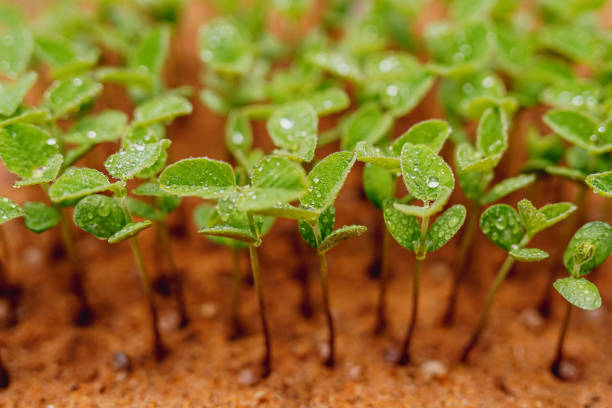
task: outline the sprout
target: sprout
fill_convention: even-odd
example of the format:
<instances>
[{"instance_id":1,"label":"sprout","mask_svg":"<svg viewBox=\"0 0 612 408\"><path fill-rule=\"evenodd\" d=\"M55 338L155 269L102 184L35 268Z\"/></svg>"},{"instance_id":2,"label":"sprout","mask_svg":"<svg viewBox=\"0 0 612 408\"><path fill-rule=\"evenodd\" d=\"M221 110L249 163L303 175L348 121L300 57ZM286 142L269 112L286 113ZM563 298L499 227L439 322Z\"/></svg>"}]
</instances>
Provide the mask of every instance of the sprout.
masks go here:
<instances>
[{"instance_id":1,"label":"sprout","mask_svg":"<svg viewBox=\"0 0 612 408\"><path fill-rule=\"evenodd\" d=\"M333 318L331 313L328 283L328 270L326 252L343 241L361 235L366 231L366 227L358 225L344 226L334 231L335 211L333 204L348 175L356 157L354 153L341 151L328 156L316 164L308 175L309 187L307 193L299 199L303 207L314 211L315 216L301 219L299 225L300 232L305 241L317 251L320 265L320 278L324 309L328 328L328 341L329 353L324 363L327 367L333 367L335 363L335 334Z\"/></svg>"},{"instance_id":2,"label":"sprout","mask_svg":"<svg viewBox=\"0 0 612 408\"><path fill-rule=\"evenodd\" d=\"M394 239L403 247L415 253L416 261L413 272L412 305L411 319L401 347L401 353L397 363L401 365L407 364L412 360L410 347L417 320L421 267L428 253L436 250L443 246L454 236L464 223L466 211L462 205L455 205L447 209L430 225L431 218L442 211L455 185L451 169L436 152L426 145L405 143L401 150L400 161L401 173L411 199L423 201L424 206L409 205L393 200L387 200L384 205L384 216L387 227Z\"/></svg>"},{"instance_id":3,"label":"sprout","mask_svg":"<svg viewBox=\"0 0 612 408\"><path fill-rule=\"evenodd\" d=\"M292 207L288 203L301 197L306 193L307 181L304 170L297 164L283 157L273 155L263 157L249 174L249 183L239 186L236 182L236 176L231 166L227 163L206 158L195 158L185 159L168 166L159 177L162 190L178 196L197 196L204 199L216 200L217 204L214 214L210 216L209 225L199 230L202 234L242 241L248 244L252 272L258 299L260 318L264 337L265 353L262 362L262 377L267 377L271 371L272 349L261 282L259 257L257 248L262 244L263 220L260 215L271 215L292 218Z\"/></svg>"},{"instance_id":4,"label":"sprout","mask_svg":"<svg viewBox=\"0 0 612 408\"><path fill-rule=\"evenodd\" d=\"M483 233L498 246L506 251L508 255L498 271L495 279L488 293L478 324L469 341L463 349L460 359L462 363L466 363L471 352L478 342L487 324L490 310L496 295L500 287L516 260L527 262L539 261L548 257L547 253L537 248L525 248L533 236L542 231L563 220L576 210L576 206L571 203L564 202L546 205L538 209L527 199L523 199L517 204L518 212L506 204L495 204L485 210L480 219L480 226Z\"/></svg>"},{"instance_id":5,"label":"sprout","mask_svg":"<svg viewBox=\"0 0 612 408\"><path fill-rule=\"evenodd\" d=\"M597 310L601 305L601 298L597 287L583 277L604 262L612 251L612 228L606 223L597 221L585 224L574 234L563 255L563 262L570 276L565 278L557 279L554 283L554 289L568 301L556 348L555 356L551 366L551 371L557 377L563 379L560 367L563 362L563 348L570 320L572 305L585 310Z\"/></svg>"}]
</instances>

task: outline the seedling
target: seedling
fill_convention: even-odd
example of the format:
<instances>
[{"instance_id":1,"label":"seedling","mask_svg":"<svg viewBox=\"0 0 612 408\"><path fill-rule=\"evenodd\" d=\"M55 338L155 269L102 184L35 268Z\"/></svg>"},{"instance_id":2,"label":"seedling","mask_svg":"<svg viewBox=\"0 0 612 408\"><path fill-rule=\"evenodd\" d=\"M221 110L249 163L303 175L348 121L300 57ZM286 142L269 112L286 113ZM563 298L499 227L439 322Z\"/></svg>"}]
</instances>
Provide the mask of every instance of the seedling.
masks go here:
<instances>
[{"instance_id":1,"label":"seedling","mask_svg":"<svg viewBox=\"0 0 612 408\"><path fill-rule=\"evenodd\" d=\"M551 365L551 371L557 377L563 379L561 368L563 361L563 348L570 321L571 312L574 306L586 310L597 310L601 305L601 297L597 288L593 283L583 277L603 263L608 257L612 251L612 228L606 223L597 221L585 224L576 232L570 241L563 255L563 262L570 276L555 281L553 286L557 292L567 300L567 306L557 343L555 357Z\"/></svg>"},{"instance_id":2,"label":"seedling","mask_svg":"<svg viewBox=\"0 0 612 408\"><path fill-rule=\"evenodd\" d=\"M179 161L167 167L160 176L161 189L178 196L195 196L217 202L216 210L209 222L209 226L199 230L203 234L239 240L248 244L253 278L258 299L260 319L264 336L265 352L262 364L262 376L267 377L271 371L272 349L261 282L259 258L257 248L262 244L262 230L263 220L258 214L272 215L282 217L295 218L295 214L313 213L293 207L287 203L298 199L306 193L307 181L305 172L299 165L285 158L273 155L263 157L250 173L250 183L241 186L237 184L235 172L229 164L207 158L192 158Z\"/></svg>"},{"instance_id":3,"label":"seedling","mask_svg":"<svg viewBox=\"0 0 612 408\"><path fill-rule=\"evenodd\" d=\"M424 144L404 143L401 149L399 164L403 179L410 196L410 200L414 199L423 201L423 206L410 205L394 200L387 200L384 205L384 214L385 222L390 233L401 246L415 253L416 261L413 272L412 303L411 319L401 347L400 356L397 363L401 365L407 364L412 360L410 347L417 320L421 269L427 253L437 250L448 242L462 226L466 215L465 206L455 205L447 209L430 226L430 219L442 211L450 196L455 184L453 174L450 168L436 152L442 144L437 141L431 141L433 145L439 145L436 151ZM378 162L392 166L396 159L388 159Z\"/></svg>"},{"instance_id":4,"label":"seedling","mask_svg":"<svg viewBox=\"0 0 612 408\"><path fill-rule=\"evenodd\" d=\"M324 363L327 367L333 367L335 363L335 335L334 324L330 306L328 278L328 270L326 252L343 241L360 235L366 231L366 227L358 225L344 226L334 231L335 211L333 204L348 175L357 157L354 153L341 151L328 156L316 164L308 174L309 190L300 200L301 206L315 212L316 216L303 219L299 221L299 229L302 236L309 245L316 249L319 258L320 268L320 278L323 303L328 329L328 341L329 353Z\"/></svg>"},{"instance_id":5,"label":"seedling","mask_svg":"<svg viewBox=\"0 0 612 408\"><path fill-rule=\"evenodd\" d=\"M61 132L56 124L58 120L68 117L96 98L102 90L102 86L86 75L68 77L54 82L45 93L39 109L29 109L23 106L23 98L28 89L33 85L36 75L29 72L16 82L8 87L2 105L2 112L5 116L0 129L0 156L6 165L8 170L20 177L15 186L41 185L46 194L51 195L47 191L49 183L53 182L66 168L98 143L118 138L125 123L125 115L117 112L99 140L97 136L95 120L85 126L90 137L73 149L67 149L64 143L71 143L70 136L64 141L65 134ZM92 313L83 288L82 276L84 272L75 249L70 229L65 219L61 205L54 203L53 208L41 203L28 203L24 205L25 224L30 230L39 233L60 224L64 244L72 265L72 286L79 303L75 319L75 324L86 325L92 321Z\"/></svg>"},{"instance_id":6,"label":"seedling","mask_svg":"<svg viewBox=\"0 0 612 408\"><path fill-rule=\"evenodd\" d=\"M467 218L466 228L462 236L456 260L448 302L444 313L443 324L448 327L453 324L460 284L462 279L465 275L472 248L474 234L481 208L494 202L534 182L536 175L521 175L506 179L491 187L489 187L494 177L494 169L508 147L508 125L505 111L498 107L487 108L482 115L477 132L476 148L466 141L458 144L455 150L456 169L459 185L470 202Z\"/></svg>"},{"instance_id":7,"label":"seedling","mask_svg":"<svg viewBox=\"0 0 612 408\"><path fill-rule=\"evenodd\" d=\"M494 243L509 253L499 269L495 279L489 291L476 328L461 354L460 361L466 363L471 352L477 344L487 324L490 311L497 293L508 273L516 261L535 262L545 259L550 255L541 249L526 247L535 234L546 229L568 217L577 207L571 203L565 202L545 205L537 210L529 200L523 199L517 204L518 212L508 205L504 204L496 204L491 206L484 211L480 219L480 227L483 233Z\"/></svg>"}]
</instances>

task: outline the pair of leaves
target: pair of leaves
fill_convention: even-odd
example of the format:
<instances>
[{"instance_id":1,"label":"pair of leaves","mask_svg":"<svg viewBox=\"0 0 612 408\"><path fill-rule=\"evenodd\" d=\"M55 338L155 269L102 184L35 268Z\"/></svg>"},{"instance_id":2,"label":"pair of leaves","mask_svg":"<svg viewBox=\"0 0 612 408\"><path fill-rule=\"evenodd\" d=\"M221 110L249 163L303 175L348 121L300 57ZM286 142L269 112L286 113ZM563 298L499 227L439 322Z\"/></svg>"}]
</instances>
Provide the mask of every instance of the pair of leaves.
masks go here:
<instances>
[{"instance_id":1,"label":"pair of leaves","mask_svg":"<svg viewBox=\"0 0 612 408\"><path fill-rule=\"evenodd\" d=\"M302 220L299 221L299 231L304 240L312 247L316 249L319 254L323 254L342 242L349 239L363 234L368 229L364 226L358 225L350 225L341 227L333 231L335 220L335 209L332 204L320 214L315 222L318 224L318 237L311 224Z\"/></svg>"},{"instance_id":2,"label":"pair of leaves","mask_svg":"<svg viewBox=\"0 0 612 408\"><path fill-rule=\"evenodd\" d=\"M152 225L151 221L147 220L140 222L132 222L126 215L118 199L98 194L92 194L80 200L75 207L73 215L73 219L76 225L97 238L106 240L110 243L117 243L135 236L141 231Z\"/></svg>"},{"instance_id":3,"label":"pair of leaves","mask_svg":"<svg viewBox=\"0 0 612 408\"><path fill-rule=\"evenodd\" d=\"M407 214L397 208L398 203L389 200L384 203L383 216L388 230L395 240L403 247L416 253L426 253L435 251L445 245L458 231L464 223L466 215L466 210L464 206L460 205L452 206L439 216L427 231L422 235L421 227L416 216Z\"/></svg>"},{"instance_id":4,"label":"pair of leaves","mask_svg":"<svg viewBox=\"0 0 612 408\"><path fill-rule=\"evenodd\" d=\"M446 162L430 148L424 145L414 145L410 143L405 143L402 149L400 158L402 175L408 191L412 196L423 201L426 205L443 197L448 196L454 187L454 177L452 171Z\"/></svg>"},{"instance_id":5,"label":"pair of leaves","mask_svg":"<svg viewBox=\"0 0 612 408\"><path fill-rule=\"evenodd\" d=\"M0 117L5 116L12 116L22 102L27 93L34 84L37 78L37 74L34 72L28 72L14 82L10 83L0 82Z\"/></svg>"},{"instance_id":6,"label":"pair of leaves","mask_svg":"<svg viewBox=\"0 0 612 408\"><path fill-rule=\"evenodd\" d=\"M187 115L191 113L193 108L190 102L185 98L179 95L168 93L144 102L136 107L134 111L134 119L131 125L133 127L138 127L147 126L159 122L169 122L178 116Z\"/></svg>"},{"instance_id":7,"label":"pair of leaves","mask_svg":"<svg viewBox=\"0 0 612 408\"><path fill-rule=\"evenodd\" d=\"M308 102L301 101L286 104L275 110L267 121L267 128L272 140L280 149L278 153L286 156L294 160L310 162L314 158L314 154L317 144L317 137L318 119L317 114L313 107Z\"/></svg>"},{"instance_id":8,"label":"pair of leaves","mask_svg":"<svg viewBox=\"0 0 612 408\"><path fill-rule=\"evenodd\" d=\"M511 255L520 260L538 260L545 257L543 251L531 249L524 251L523 244L526 237L530 238L538 232L568 217L577 208L570 203L563 203L549 204L537 210L528 200L524 199L518 203L519 212L505 204L496 204L486 209L480 217L480 226L483 233L497 245L507 251L511 251Z\"/></svg>"},{"instance_id":9,"label":"pair of leaves","mask_svg":"<svg viewBox=\"0 0 612 408\"><path fill-rule=\"evenodd\" d=\"M605 197L612 198L612 171L605 172L592 174L585 178L585 182L592 188L594 192L601 195Z\"/></svg>"},{"instance_id":10,"label":"pair of leaves","mask_svg":"<svg viewBox=\"0 0 612 408\"><path fill-rule=\"evenodd\" d=\"M600 154L612 150L612 125L609 120L601 122L585 113L569 110L554 109L547 112L544 116L544 122L560 136L564 139L573 144L581 147L595 154Z\"/></svg>"},{"instance_id":11,"label":"pair of leaves","mask_svg":"<svg viewBox=\"0 0 612 408\"><path fill-rule=\"evenodd\" d=\"M10 172L14 173L25 180L16 181L16 186L36 184L53 181L59 172L63 160L56 139L40 128L31 125L15 124L6 126L0 129L0 156Z\"/></svg>"},{"instance_id":12,"label":"pair of leaves","mask_svg":"<svg viewBox=\"0 0 612 408\"><path fill-rule=\"evenodd\" d=\"M95 81L89 76L85 75L81 75L62 79L54 82L51 86L44 94L41 107L49 110L55 119L65 118L70 114L78 110L84 105L90 102L98 96L102 91L103 86L99 83Z\"/></svg>"},{"instance_id":13,"label":"pair of leaves","mask_svg":"<svg viewBox=\"0 0 612 408\"><path fill-rule=\"evenodd\" d=\"M140 174L155 165L170 144L169 139L162 139L160 142L144 144L137 143L129 145L118 152L108 157L104 164L105 167L110 174L117 179L128 180ZM153 176L160 170L153 171ZM146 176L152 176L147 173Z\"/></svg>"},{"instance_id":14,"label":"pair of leaves","mask_svg":"<svg viewBox=\"0 0 612 408\"><path fill-rule=\"evenodd\" d=\"M498 164L502 157L508 146L508 126L505 112L500 107L493 107L486 110L483 114L480 120L477 132L476 150L468 143L463 143L457 147L457 164L462 171L471 171L486 172L491 170Z\"/></svg>"},{"instance_id":15,"label":"pair of leaves","mask_svg":"<svg viewBox=\"0 0 612 408\"><path fill-rule=\"evenodd\" d=\"M199 34L199 47L200 57L212 70L227 74L238 75L246 74L253 63L254 58L252 45L247 31L236 22L230 19L218 18L201 27Z\"/></svg>"},{"instance_id":16,"label":"pair of leaves","mask_svg":"<svg viewBox=\"0 0 612 408\"><path fill-rule=\"evenodd\" d=\"M54 227L60 220L61 215L58 209L46 205L40 202L26 202L21 209L15 202L3 196L0 200L0 225L15 218L24 217L24 225L30 230L37 233L41 233Z\"/></svg>"}]
</instances>

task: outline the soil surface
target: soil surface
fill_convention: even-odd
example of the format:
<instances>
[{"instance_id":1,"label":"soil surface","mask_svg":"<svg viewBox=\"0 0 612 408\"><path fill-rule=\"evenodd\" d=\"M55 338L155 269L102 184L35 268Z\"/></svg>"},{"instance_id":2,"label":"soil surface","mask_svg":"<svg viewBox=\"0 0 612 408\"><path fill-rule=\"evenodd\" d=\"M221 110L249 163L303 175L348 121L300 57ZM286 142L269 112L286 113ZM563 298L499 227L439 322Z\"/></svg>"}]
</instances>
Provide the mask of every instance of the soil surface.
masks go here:
<instances>
[{"instance_id":1,"label":"soil surface","mask_svg":"<svg viewBox=\"0 0 612 408\"><path fill-rule=\"evenodd\" d=\"M321 365L325 352L326 328L320 304L316 257L311 257L311 286L315 311L311 320L299 316L300 285L291 275L300 261L295 255L291 235L296 233L296 222L279 221L261 246L263 284L273 338L273 374L259 382L257 372L263 346L254 289L245 284L241 312L248 334L235 342L226 340L232 265L231 252L196 234L190 215L198 200L188 199L170 220L174 250L178 265L184 272L187 303L192 324L180 330L173 300L160 296L162 337L172 352L159 364L150 355L149 315L128 243L111 246L75 229L80 256L88 260L85 286L96 314L94 326L83 328L72 326L70 313L76 302L68 290L68 262L57 248L59 234L56 230L34 236L18 220L4 225L11 253L11 281L22 287L17 326L0 331L0 352L12 376L11 386L0 394L0 407L388 407L612 407L612 264L610 260L591 275L601 291L605 303L599 311L574 313L565 350L571 364L567 369L572 381L560 381L548 373L564 305L562 297L555 294L552 318L542 321L534 308L546 282L548 262L518 265L501 289L485 334L466 367L456 364L460 348L467 341L496 270L505 254L478 232L471 269L460 294L456 325L445 329L440 323L448 291L458 238L428 258L424 266L419 319L413 345L413 365L398 368L393 362L410 315L409 300L413 255L394 243L390 252L393 277L388 297L390 325L385 335L373 335L377 282L368 277L367 269L379 240L373 232L345 243L329 253L331 303L337 327L337 366L332 370ZM172 160L195 155L226 159L222 136L224 119L209 112L194 98L195 110L192 116L178 120L170 128ZM196 85L200 66L195 54L196 29L212 12L200 2L192 2L172 46L175 62L167 64L169 85ZM381 216L364 198L360 190L361 166L357 165L337 201L337 225L359 223L375 231ZM571 199L575 187L564 184L552 191L543 183L533 190L513 195L507 201L513 205L528 193L538 206L550 200ZM396 125L399 134L416 121L441 116L433 90L416 111ZM2 169L0 192L21 203L42 197L36 188L10 189L14 179ZM107 107L131 109L122 90L108 85L96 109ZM154 250L154 232L149 230L138 236L153 274L161 272ZM603 218L603 200L588 192L588 210L581 214L581 222ZM549 251L566 244L558 241L559 226L534 239L534 245ZM100 146L84 164L101 168L101 162L116 146ZM512 135L517 137L542 111L521 113ZM512 157L501 166L513 173L520 164L520 142L513 141ZM260 122L257 144L271 148ZM249 274L247 253L242 256L245 277ZM466 203L458 191L451 201ZM318 153L328 154L337 145Z\"/></svg>"}]
</instances>

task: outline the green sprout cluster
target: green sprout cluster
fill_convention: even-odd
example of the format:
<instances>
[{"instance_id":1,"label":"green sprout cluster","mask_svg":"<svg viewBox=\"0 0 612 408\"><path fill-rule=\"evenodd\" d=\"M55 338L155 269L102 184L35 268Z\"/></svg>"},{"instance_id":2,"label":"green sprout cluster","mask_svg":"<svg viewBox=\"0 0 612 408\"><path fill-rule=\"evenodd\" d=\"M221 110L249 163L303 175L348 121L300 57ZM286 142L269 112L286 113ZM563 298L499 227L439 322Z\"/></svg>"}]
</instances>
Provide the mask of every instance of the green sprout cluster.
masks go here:
<instances>
[{"instance_id":1,"label":"green sprout cluster","mask_svg":"<svg viewBox=\"0 0 612 408\"><path fill-rule=\"evenodd\" d=\"M462 230L456 245L448 294L441 324L449 328L456 322L463 280L479 267L479 231L507 253L484 302L480 318L458 361L466 364L487 325L496 296L516 261L537 262L550 257L546 284L537 308L550 317L554 288L568 303L551 372L559 377L572 305L585 310L598 309L603 302L595 285L583 277L604 262L612 250L612 229L606 222L594 221L577 228L582 219L600 216L588 207L589 189L603 197L603 218L612 215L612 36L596 23L603 1L538 1L526 8L511 0L459 0L446 2L446 18L416 29L425 1L369 0L357 8L351 0L330 0L318 11L314 0L209 1L216 14L200 26L193 51L174 40L188 6L184 0L95 0L87 8L78 0L58 0L37 18L27 18L19 8L0 4L0 158L14 178L14 188L41 189L25 202L10 195L0 198L0 294L9 300L8 326L17 324L18 285L10 281L11 255L1 224L20 218L29 231L41 233L58 227L71 270L71 288L78 303L72 317L76 325L92 325L96 313L85 289L87 259L82 259L72 225L109 244L129 242L149 313L153 355L160 361L170 349L160 334L155 278L170 280L182 328L190 324L184 277L173 255L168 217L189 197L201 200L192 215L199 232L216 244L231 248L234 262L228 317L228 339L235 340L245 335L240 308L243 274L239 257L248 250L264 343L261 377L272 373L273 351L259 251L278 218L295 220L296 254L302 289L302 310L310 310L308 252L301 250L300 236L318 260L322 303L328 334L324 364L332 368L337 361L336 330L329 279L328 252L342 242L366 233L366 225L336 226L336 215L352 215L341 189L356 189L348 174L356 171L365 197L377 210L372 262L365 268L378 282L374 330L379 336L389 329L388 288L392 282L391 239L413 253L410 316L397 361L401 366L413 362L412 341L417 327L422 270L429 254L447 245ZM208 157L206 150L178 160L171 159L171 136L180 131L169 124L195 118L193 103L225 119L225 131L217 134L205 129L183 136L225 146L222 160ZM137 235L153 227L163 263L151 275ZM533 237L565 219L552 253L528 246ZM537 206L543 187L558 189L571 184L573 199ZM178 86L192 70L190 58L199 64L196 97L191 86ZM0 359L0 387L9 385L9 372ZM571 276L557 280L561 265Z\"/></svg>"}]
</instances>

